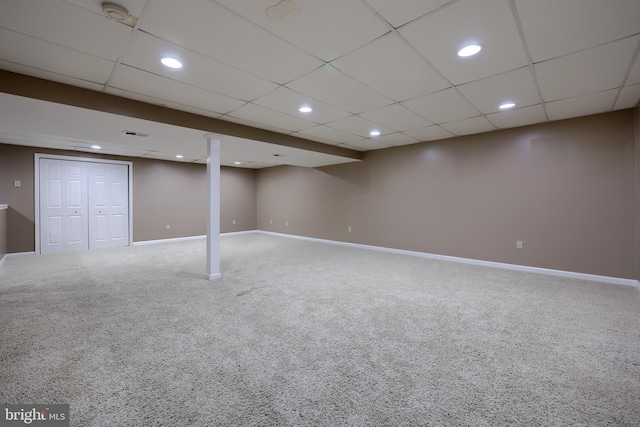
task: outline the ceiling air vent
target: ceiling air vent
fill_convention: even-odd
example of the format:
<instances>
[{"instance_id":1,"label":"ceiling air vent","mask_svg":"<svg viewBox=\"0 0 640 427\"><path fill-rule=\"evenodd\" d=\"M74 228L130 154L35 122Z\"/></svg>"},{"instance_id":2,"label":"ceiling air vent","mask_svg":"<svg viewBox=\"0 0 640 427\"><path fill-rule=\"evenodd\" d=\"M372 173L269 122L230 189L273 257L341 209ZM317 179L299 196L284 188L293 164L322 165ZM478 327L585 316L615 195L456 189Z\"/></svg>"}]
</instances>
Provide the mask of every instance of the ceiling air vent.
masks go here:
<instances>
[{"instance_id":1,"label":"ceiling air vent","mask_svg":"<svg viewBox=\"0 0 640 427\"><path fill-rule=\"evenodd\" d=\"M124 130L122 133L122 134L131 136L146 137L150 135L146 133L144 133L134 131Z\"/></svg>"}]
</instances>

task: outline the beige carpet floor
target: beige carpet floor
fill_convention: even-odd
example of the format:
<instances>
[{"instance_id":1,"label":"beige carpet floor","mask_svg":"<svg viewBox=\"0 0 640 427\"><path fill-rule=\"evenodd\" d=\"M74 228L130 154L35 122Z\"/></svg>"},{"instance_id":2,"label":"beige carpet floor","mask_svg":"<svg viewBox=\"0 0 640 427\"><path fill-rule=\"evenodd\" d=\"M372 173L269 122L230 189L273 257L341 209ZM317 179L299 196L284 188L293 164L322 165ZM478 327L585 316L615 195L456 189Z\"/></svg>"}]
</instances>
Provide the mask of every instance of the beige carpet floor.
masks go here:
<instances>
[{"instance_id":1,"label":"beige carpet floor","mask_svg":"<svg viewBox=\"0 0 640 427\"><path fill-rule=\"evenodd\" d=\"M255 233L222 237L222 280L211 282L204 280L206 242L202 240L62 254L8 258L0 268L0 403L70 403L72 426L483 426L640 426L640 296L638 288L453 263Z\"/></svg>"}]
</instances>

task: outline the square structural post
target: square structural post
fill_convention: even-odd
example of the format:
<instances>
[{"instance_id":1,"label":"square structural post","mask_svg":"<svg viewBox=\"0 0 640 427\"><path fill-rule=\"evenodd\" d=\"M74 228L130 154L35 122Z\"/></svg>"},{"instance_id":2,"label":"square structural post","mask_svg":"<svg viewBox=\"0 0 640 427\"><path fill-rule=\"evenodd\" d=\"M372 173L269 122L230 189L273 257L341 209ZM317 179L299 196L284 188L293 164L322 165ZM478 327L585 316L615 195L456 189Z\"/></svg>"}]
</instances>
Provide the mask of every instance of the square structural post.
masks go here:
<instances>
[{"instance_id":1,"label":"square structural post","mask_svg":"<svg viewBox=\"0 0 640 427\"><path fill-rule=\"evenodd\" d=\"M212 280L221 278L220 261L220 140L208 133L205 137L208 143L207 170L208 192L207 239L207 268L206 279Z\"/></svg>"}]
</instances>

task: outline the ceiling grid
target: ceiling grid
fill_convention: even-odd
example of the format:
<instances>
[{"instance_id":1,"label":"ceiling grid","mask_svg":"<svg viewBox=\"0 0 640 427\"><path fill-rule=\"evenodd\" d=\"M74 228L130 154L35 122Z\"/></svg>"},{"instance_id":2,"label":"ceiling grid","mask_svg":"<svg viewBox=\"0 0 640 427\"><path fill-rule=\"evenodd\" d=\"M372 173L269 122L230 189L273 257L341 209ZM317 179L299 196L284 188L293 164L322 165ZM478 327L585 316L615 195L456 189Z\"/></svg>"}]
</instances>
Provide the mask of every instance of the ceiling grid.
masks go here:
<instances>
[{"instance_id":1,"label":"ceiling grid","mask_svg":"<svg viewBox=\"0 0 640 427\"><path fill-rule=\"evenodd\" d=\"M484 0L323 0L193 0L187 3L168 0L111 0L133 17L129 26L103 15L103 0L4 0L0 6L0 69L75 86L324 144L359 151L366 151L636 107L640 99L640 3L623 0ZM204 162L199 141L154 142L155 134L146 142L123 141L105 129L104 134L95 135L40 129L39 135L49 135L48 141L77 141L77 149L85 149L89 140L112 138L101 145L118 152L141 152L147 157L173 159L179 149L185 162ZM30 129L18 128L8 115L2 120L3 140L26 141ZM286 158L257 160L251 153L233 153L254 166L284 164ZM462 58L456 53L470 42L482 47L475 56ZM182 69L168 69L159 62L165 55L182 61ZM313 109L307 113L297 111L302 105ZM508 102L516 105L507 109L500 106Z\"/></svg>"}]
</instances>

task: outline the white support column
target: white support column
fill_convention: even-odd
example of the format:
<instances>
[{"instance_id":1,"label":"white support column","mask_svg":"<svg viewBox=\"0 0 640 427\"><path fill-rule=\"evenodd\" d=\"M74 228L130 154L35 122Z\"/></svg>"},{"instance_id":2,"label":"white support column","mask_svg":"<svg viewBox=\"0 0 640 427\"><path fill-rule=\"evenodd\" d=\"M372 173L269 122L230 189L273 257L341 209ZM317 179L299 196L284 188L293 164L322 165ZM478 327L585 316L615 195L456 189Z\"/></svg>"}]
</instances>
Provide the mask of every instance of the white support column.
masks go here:
<instances>
[{"instance_id":1,"label":"white support column","mask_svg":"<svg viewBox=\"0 0 640 427\"><path fill-rule=\"evenodd\" d=\"M207 239L207 270L206 279L212 280L221 278L220 263L220 140L214 135L208 133L205 137L208 143L207 171L208 185L208 206Z\"/></svg>"}]
</instances>

